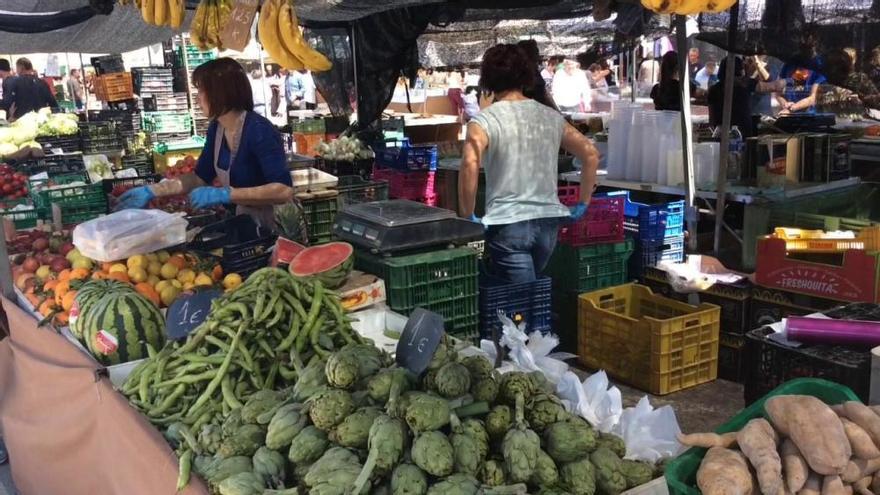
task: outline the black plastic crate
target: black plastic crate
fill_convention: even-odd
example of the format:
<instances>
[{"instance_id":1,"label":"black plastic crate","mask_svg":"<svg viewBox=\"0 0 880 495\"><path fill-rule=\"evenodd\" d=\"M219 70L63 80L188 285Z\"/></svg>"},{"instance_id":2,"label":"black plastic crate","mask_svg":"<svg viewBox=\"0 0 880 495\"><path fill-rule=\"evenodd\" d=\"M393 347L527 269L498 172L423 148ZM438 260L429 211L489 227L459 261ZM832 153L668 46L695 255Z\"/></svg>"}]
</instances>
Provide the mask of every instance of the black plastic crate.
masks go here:
<instances>
[{"instance_id":1,"label":"black plastic crate","mask_svg":"<svg viewBox=\"0 0 880 495\"><path fill-rule=\"evenodd\" d=\"M338 178L338 184L337 186L339 211L351 205L370 202L389 200L389 185L387 181L379 180L369 180L356 175L343 175Z\"/></svg>"},{"instance_id":2,"label":"black plastic crate","mask_svg":"<svg viewBox=\"0 0 880 495\"><path fill-rule=\"evenodd\" d=\"M82 149L85 154L99 153L109 151L120 151L124 149L125 144L121 136L117 135L118 136L109 136L97 138L83 138L82 143Z\"/></svg>"},{"instance_id":3,"label":"black plastic crate","mask_svg":"<svg viewBox=\"0 0 880 495\"><path fill-rule=\"evenodd\" d=\"M800 316L828 310L846 304L842 302L801 294L755 286L752 290L752 295L750 307L749 327L753 329L758 328L777 322L790 315Z\"/></svg>"},{"instance_id":4,"label":"black plastic crate","mask_svg":"<svg viewBox=\"0 0 880 495\"><path fill-rule=\"evenodd\" d=\"M100 75L112 73L124 72L125 68L122 56L118 54L109 55L93 57L90 59L91 65L95 68L96 74Z\"/></svg>"},{"instance_id":5,"label":"black plastic crate","mask_svg":"<svg viewBox=\"0 0 880 495\"><path fill-rule=\"evenodd\" d=\"M516 284L499 284L484 277L481 281L479 291L480 331L481 339L492 339L493 328L500 339L502 332L502 327L499 317L499 312L504 314L518 324L522 321L526 323L525 332L530 333L537 330L543 334L550 333L552 324L551 307L551 290L552 282L549 277L544 277L531 282Z\"/></svg>"},{"instance_id":6,"label":"black plastic crate","mask_svg":"<svg viewBox=\"0 0 880 495\"><path fill-rule=\"evenodd\" d=\"M274 244L277 237L270 230L260 227L249 215L238 215L205 227L189 245L190 248L199 251L210 252L217 249L222 249L221 265L241 263L247 260L264 256Z\"/></svg>"},{"instance_id":7,"label":"black plastic crate","mask_svg":"<svg viewBox=\"0 0 880 495\"><path fill-rule=\"evenodd\" d=\"M79 134L64 136L41 136L34 139L45 149L51 149L62 150L63 153L73 153L82 151L81 140Z\"/></svg>"},{"instance_id":8,"label":"black plastic crate","mask_svg":"<svg viewBox=\"0 0 880 495\"><path fill-rule=\"evenodd\" d=\"M315 165L318 169L330 174L338 177L347 176L358 176L364 179L369 179L372 173L374 160L370 159L351 161L326 160L318 157Z\"/></svg>"},{"instance_id":9,"label":"black plastic crate","mask_svg":"<svg viewBox=\"0 0 880 495\"><path fill-rule=\"evenodd\" d=\"M80 173L85 172L85 166L82 154L76 153L68 155L48 155L42 158L27 161L19 164L18 168L24 173L29 176L35 175L41 173L47 173L50 177L62 174Z\"/></svg>"},{"instance_id":10,"label":"black plastic crate","mask_svg":"<svg viewBox=\"0 0 880 495\"><path fill-rule=\"evenodd\" d=\"M718 372L718 378L738 383L743 383L743 351L745 347L745 336L741 334L736 334L725 332L720 332L719 337Z\"/></svg>"},{"instance_id":11,"label":"black plastic crate","mask_svg":"<svg viewBox=\"0 0 880 495\"><path fill-rule=\"evenodd\" d=\"M267 253L263 255L247 259L240 262L230 263L221 261L221 266L223 270L224 274L236 273L243 278L246 278L256 271L264 267L268 266L271 255L271 253Z\"/></svg>"},{"instance_id":12,"label":"black plastic crate","mask_svg":"<svg viewBox=\"0 0 880 495\"><path fill-rule=\"evenodd\" d=\"M553 331L558 337L560 343L556 350L562 352L569 352L577 354L578 350L577 342L578 328L578 299L579 293L574 291L560 291L554 290L552 294L552 325Z\"/></svg>"},{"instance_id":13,"label":"black plastic crate","mask_svg":"<svg viewBox=\"0 0 880 495\"><path fill-rule=\"evenodd\" d=\"M158 183L163 178L158 175L151 175L153 176L148 176L128 178L121 178L105 179L101 181L103 188L105 194L110 194L118 188L122 188L129 189L140 186Z\"/></svg>"}]
</instances>

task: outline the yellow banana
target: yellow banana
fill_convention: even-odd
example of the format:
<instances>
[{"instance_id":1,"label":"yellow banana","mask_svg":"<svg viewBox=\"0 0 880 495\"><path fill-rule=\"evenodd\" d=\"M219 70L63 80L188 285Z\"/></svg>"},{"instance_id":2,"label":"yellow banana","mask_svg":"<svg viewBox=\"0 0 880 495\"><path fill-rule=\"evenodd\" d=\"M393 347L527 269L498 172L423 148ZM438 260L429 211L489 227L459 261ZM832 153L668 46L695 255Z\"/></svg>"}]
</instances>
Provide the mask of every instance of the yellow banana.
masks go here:
<instances>
[{"instance_id":1,"label":"yellow banana","mask_svg":"<svg viewBox=\"0 0 880 495\"><path fill-rule=\"evenodd\" d=\"M681 15L691 15L696 14L702 11L706 6L706 0L682 0L675 10L674 8L674 13Z\"/></svg>"},{"instance_id":2,"label":"yellow banana","mask_svg":"<svg viewBox=\"0 0 880 495\"><path fill-rule=\"evenodd\" d=\"M736 2L736 0L709 0L706 11L714 13L720 13L725 11L732 7Z\"/></svg>"},{"instance_id":3,"label":"yellow banana","mask_svg":"<svg viewBox=\"0 0 880 495\"><path fill-rule=\"evenodd\" d=\"M154 0L154 23L158 26L163 26L166 24L167 20L168 0Z\"/></svg>"},{"instance_id":4,"label":"yellow banana","mask_svg":"<svg viewBox=\"0 0 880 495\"><path fill-rule=\"evenodd\" d=\"M153 4L154 0L142 0L141 11L142 17L147 24L154 24L154 6Z\"/></svg>"},{"instance_id":5,"label":"yellow banana","mask_svg":"<svg viewBox=\"0 0 880 495\"><path fill-rule=\"evenodd\" d=\"M190 27L190 40L195 46L201 50L205 49L205 43L204 34L206 18L205 19L206 11L206 6L207 2L199 2Z\"/></svg>"},{"instance_id":6,"label":"yellow banana","mask_svg":"<svg viewBox=\"0 0 880 495\"><path fill-rule=\"evenodd\" d=\"M279 13L277 1L272 0L266 0L261 8L258 21L258 32L259 40L270 57L277 63L286 69L297 70L304 68L302 63L282 46L278 33L278 17Z\"/></svg>"},{"instance_id":7,"label":"yellow banana","mask_svg":"<svg viewBox=\"0 0 880 495\"><path fill-rule=\"evenodd\" d=\"M185 15L185 7L184 0L169 0L169 19L170 25L174 30L179 29L183 22Z\"/></svg>"},{"instance_id":8,"label":"yellow banana","mask_svg":"<svg viewBox=\"0 0 880 495\"><path fill-rule=\"evenodd\" d=\"M300 29L295 11L288 0L278 0L281 4L278 25L278 29L283 47L303 63L307 69L316 72L320 72L328 70L332 67L332 63L322 54L312 48L303 37Z\"/></svg>"}]
</instances>

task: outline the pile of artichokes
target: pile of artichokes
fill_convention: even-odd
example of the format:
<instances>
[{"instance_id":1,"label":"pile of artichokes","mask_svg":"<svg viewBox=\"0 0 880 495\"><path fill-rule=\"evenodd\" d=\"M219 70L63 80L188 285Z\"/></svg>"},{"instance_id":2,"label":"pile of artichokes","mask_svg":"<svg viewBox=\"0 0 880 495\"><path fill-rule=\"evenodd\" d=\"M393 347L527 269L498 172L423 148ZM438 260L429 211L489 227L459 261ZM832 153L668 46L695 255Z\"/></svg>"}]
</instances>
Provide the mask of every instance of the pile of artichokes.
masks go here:
<instances>
[{"instance_id":1,"label":"pile of artichokes","mask_svg":"<svg viewBox=\"0 0 880 495\"><path fill-rule=\"evenodd\" d=\"M527 494L615 495L653 479L656 473L652 465L622 459L626 449L621 438L599 433L581 418L568 412L541 373L512 372L500 375L483 356L459 357L452 343L444 338L426 372L420 378L394 364L389 356L369 344L352 343L326 357L314 356L291 389L257 392L228 414L221 423L210 423L193 432L172 423L166 434L172 444L193 450L192 467L219 495L350 494L432 495Z\"/></svg>"}]
</instances>

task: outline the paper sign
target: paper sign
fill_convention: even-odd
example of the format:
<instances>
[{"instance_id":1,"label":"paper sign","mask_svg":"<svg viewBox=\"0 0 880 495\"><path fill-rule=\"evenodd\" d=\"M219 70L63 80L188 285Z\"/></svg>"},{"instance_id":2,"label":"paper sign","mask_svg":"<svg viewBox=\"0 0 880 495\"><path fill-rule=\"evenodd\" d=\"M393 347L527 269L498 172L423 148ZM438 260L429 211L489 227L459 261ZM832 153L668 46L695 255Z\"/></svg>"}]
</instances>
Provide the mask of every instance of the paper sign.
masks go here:
<instances>
[{"instance_id":1,"label":"paper sign","mask_svg":"<svg viewBox=\"0 0 880 495\"><path fill-rule=\"evenodd\" d=\"M444 333L444 321L441 315L417 307L410 315L398 342L396 353L396 360L399 365L408 369L416 374L421 374L429 365L434 353L438 346Z\"/></svg>"},{"instance_id":2,"label":"paper sign","mask_svg":"<svg viewBox=\"0 0 880 495\"><path fill-rule=\"evenodd\" d=\"M259 0L236 0L227 22L220 34L220 39L225 49L229 49L241 52L245 50L249 42L251 29L259 2Z\"/></svg>"},{"instance_id":3,"label":"paper sign","mask_svg":"<svg viewBox=\"0 0 880 495\"><path fill-rule=\"evenodd\" d=\"M166 332L168 339L177 340L184 338L207 318L211 308L211 302L222 295L222 290L211 289L190 293L185 293L177 298L166 311Z\"/></svg>"}]
</instances>

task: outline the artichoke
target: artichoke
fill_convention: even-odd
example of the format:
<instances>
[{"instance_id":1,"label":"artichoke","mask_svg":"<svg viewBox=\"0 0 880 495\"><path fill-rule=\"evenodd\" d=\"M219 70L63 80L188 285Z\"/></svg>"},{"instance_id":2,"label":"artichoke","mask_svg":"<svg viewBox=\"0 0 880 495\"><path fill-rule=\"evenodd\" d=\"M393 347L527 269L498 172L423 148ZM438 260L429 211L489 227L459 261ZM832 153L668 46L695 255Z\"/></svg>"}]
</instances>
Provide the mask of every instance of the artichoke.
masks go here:
<instances>
[{"instance_id":1,"label":"artichoke","mask_svg":"<svg viewBox=\"0 0 880 495\"><path fill-rule=\"evenodd\" d=\"M487 415L485 421L485 428L491 440L501 440L511 428L513 424L513 414L509 407L505 405L497 405Z\"/></svg>"},{"instance_id":2,"label":"artichoke","mask_svg":"<svg viewBox=\"0 0 880 495\"><path fill-rule=\"evenodd\" d=\"M365 449L367 445L370 429L375 419L383 414L381 410L375 407L364 407L347 416L338 426L329 433L329 439L335 443L345 447L360 449Z\"/></svg>"},{"instance_id":3,"label":"artichoke","mask_svg":"<svg viewBox=\"0 0 880 495\"><path fill-rule=\"evenodd\" d=\"M499 401L511 405L515 404L517 396L521 395L525 400L529 400L534 392L534 385L532 379L529 374L518 371L513 371L502 375L501 381L499 385L499 390L498 397Z\"/></svg>"},{"instance_id":4,"label":"artichoke","mask_svg":"<svg viewBox=\"0 0 880 495\"><path fill-rule=\"evenodd\" d=\"M428 431L419 435L412 444L411 455L413 461L417 466L430 475L439 477L447 476L453 472L454 462L454 455L452 447L445 435L436 431Z\"/></svg>"},{"instance_id":5,"label":"artichoke","mask_svg":"<svg viewBox=\"0 0 880 495\"><path fill-rule=\"evenodd\" d=\"M531 379L534 392L539 392L549 394L556 394L556 388L554 384L548 380L545 374L540 371L533 371L528 373L529 378Z\"/></svg>"},{"instance_id":6,"label":"artichoke","mask_svg":"<svg viewBox=\"0 0 880 495\"><path fill-rule=\"evenodd\" d=\"M470 374L466 367L456 362L451 362L446 364L438 370L435 379L435 390L441 395L450 399L459 397L465 394L469 391L471 383L470 378Z\"/></svg>"},{"instance_id":7,"label":"artichoke","mask_svg":"<svg viewBox=\"0 0 880 495\"><path fill-rule=\"evenodd\" d=\"M559 470L560 483L560 487L573 495L594 495L596 488L594 467L588 458L584 458L580 460L563 464Z\"/></svg>"},{"instance_id":8,"label":"artichoke","mask_svg":"<svg viewBox=\"0 0 880 495\"><path fill-rule=\"evenodd\" d=\"M349 344L342 348L342 351L358 357L358 374L360 379L362 379L373 376L381 369L392 364L393 360L389 354L372 344Z\"/></svg>"},{"instance_id":9,"label":"artichoke","mask_svg":"<svg viewBox=\"0 0 880 495\"><path fill-rule=\"evenodd\" d=\"M600 447L590 454L590 460L595 468L595 474L598 487L603 494L612 495L617 495L625 490L627 486L627 482L622 470L621 459L611 450L605 447Z\"/></svg>"},{"instance_id":10,"label":"artichoke","mask_svg":"<svg viewBox=\"0 0 880 495\"><path fill-rule=\"evenodd\" d=\"M263 491L262 495L299 495L299 489L296 487L292 488L286 489L269 489Z\"/></svg>"},{"instance_id":11,"label":"artichoke","mask_svg":"<svg viewBox=\"0 0 880 495\"><path fill-rule=\"evenodd\" d=\"M555 487L543 487L536 495L571 495L570 493L559 488Z\"/></svg>"},{"instance_id":12,"label":"artichoke","mask_svg":"<svg viewBox=\"0 0 880 495\"><path fill-rule=\"evenodd\" d=\"M538 453L537 462L529 484L539 487L556 485L559 477L557 467L552 458L541 449Z\"/></svg>"},{"instance_id":13,"label":"artichoke","mask_svg":"<svg viewBox=\"0 0 880 495\"><path fill-rule=\"evenodd\" d=\"M626 479L627 483L627 490L650 482L654 477L653 466L647 463L625 459L621 461L621 471Z\"/></svg>"},{"instance_id":14,"label":"artichoke","mask_svg":"<svg viewBox=\"0 0 880 495\"><path fill-rule=\"evenodd\" d=\"M207 480L210 484L216 485L227 478L238 473L251 472L253 468L251 457L243 456L238 456L222 459L214 457L198 456L193 463L193 469Z\"/></svg>"},{"instance_id":15,"label":"artichoke","mask_svg":"<svg viewBox=\"0 0 880 495\"><path fill-rule=\"evenodd\" d=\"M266 486L271 486L277 488L282 488L285 477L286 460L281 454L264 446L258 449L254 454L252 459L253 467L253 472L261 478Z\"/></svg>"},{"instance_id":16,"label":"artichoke","mask_svg":"<svg viewBox=\"0 0 880 495\"><path fill-rule=\"evenodd\" d=\"M241 409L241 418L244 423L257 423L258 417L269 411L277 408L285 399L284 393L268 390L260 390L250 396ZM266 423L272 418L270 417Z\"/></svg>"},{"instance_id":17,"label":"artichoke","mask_svg":"<svg viewBox=\"0 0 880 495\"><path fill-rule=\"evenodd\" d=\"M325 371L325 362L319 358L315 357L308 364L300 374L293 388L293 400L299 402L304 402L320 391L327 387L327 383Z\"/></svg>"},{"instance_id":18,"label":"artichoke","mask_svg":"<svg viewBox=\"0 0 880 495\"><path fill-rule=\"evenodd\" d=\"M507 432L502 443L502 452L505 462L506 471L510 480L516 483L523 483L530 479L536 466L538 455L540 451L540 439L535 432L526 427L523 410L524 406L524 400L522 395L518 395L516 399L516 426Z\"/></svg>"},{"instance_id":19,"label":"artichoke","mask_svg":"<svg viewBox=\"0 0 880 495\"><path fill-rule=\"evenodd\" d=\"M316 427L324 431L329 431L338 424L346 417L354 411L355 406L351 394L343 390L335 389L328 389L317 393L309 401L309 415L312 422Z\"/></svg>"},{"instance_id":20,"label":"artichoke","mask_svg":"<svg viewBox=\"0 0 880 495\"><path fill-rule=\"evenodd\" d=\"M368 394L372 400L379 404L386 404L389 400L393 384L397 383L399 394L406 391L412 386L412 374L403 368L393 368L382 370L370 378L367 382L367 390Z\"/></svg>"},{"instance_id":21,"label":"artichoke","mask_svg":"<svg viewBox=\"0 0 880 495\"><path fill-rule=\"evenodd\" d=\"M484 401L490 403L494 402L496 400L499 388L497 380L494 377L490 376L473 381L472 383L470 391L475 401Z\"/></svg>"},{"instance_id":22,"label":"artichoke","mask_svg":"<svg viewBox=\"0 0 880 495\"><path fill-rule=\"evenodd\" d=\"M470 475L461 473L456 473L432 485L427 491L428 495L477 495L480 491L480 483Z\"/></svg>"},{"instance_id":23,"label":"artichoke","mask_svg":"<svg viewBox=\"0 0 880 495\"><path fill-rule=\"evenodd\" d=\"M232 410L225 418L221 426L221 432L224 438L232 435L245 423L241 418L241 408L237 408Z\"/></svg>"},{"instance_id":24,"label":"artichoke","mask_svg":"<svg viewBox=\"0 0 880 495\"><path fill-rule=\"evenodd\" d=\"M359 473L361 469L357 455L352 451L348 449L340 447L332 447L322 454L319 459L312 464L303 478L303 481L306 486L313 487L320 483L336 470L351 466L356 467ZM357 472L346 489L349 491L357 475Z\"/></svg>"},{"instance_id":25,"label":"artichoke","mask_svg":"<svg viewBox=\"0 0 880 495\"><path fill-rule=\"evenodd\" d=\"M357 356L348 352L341 350L330 355L325 366L325 371L327 382L330 386L338 388L347 389L354 385L359 380L359 365Z\"/></svg>"},{"instance_id":26,"label":"artichoke","mask_svg":"<svg viewBox=\"0 0 880 495\"><path fill-rule=\"evenodd\" d=\"M529 424L536 432L543 432L550 425L557 422L565 420L569 415L561 401L556 395L540 393L533 396L527 405L526 412L526 417Z\"/></svg>"},{"instance_id":27,"label":"artichoke","mask_svg":"<svg viewBox=\"0 0 880 495\"><path fill-rule=\"evenodd\" d=\"M460 360L460 363L467 368L471 376L472 381L475 382L490 377L492 377L494 369L493 363L487 358L481 355L473 355L465 357Z\"/></svg>"},{"instance_id":28,"label":"artichoke","mask_svg":"<svg viewBox=\"0 0 880 495\"><path fill-rule=\"evenodd\" d=\"M506 475L504 469L504 465L503 461L490 459L484 463L480 473L482 484L489 486L501 486L505 484L506 480Z\"/></svg>"},{"instance_id":29,"label":"artichoke","mask_svg":"<svg viewBox=\"0 0 880 495\"><path fill-rule=\"evenodd\" d=\"M436 430L442 428L449 422L450 412L449 406L446 400L442 398L425 394L415 395L410 397L408 405L406 409L405 418L408 425L415 433Z\"/></svg>"},{"instance_id":30,"label":"artichoke","mask_svg":"<svg viewBox=\"0 0 880 495\"><path fill-rule=\"evenodd\" d=\"M626 446L624 440L619 436L612 434L599 432L597 442L597 448L606 447L615 453L619 458L623 458L626 454Z\"/></svg>"},{"instance_id":31,"label":"artichoke","mask_svg":"<svg viewBox=\"0 0 880 495\"><path fill-rule=\"evenodd\" d=\"M386 406L386 413L393 417L404 419L405 417L406 411L411 402L424 396L431 396L428 393L419 391L410 391L404 392L398 395L395 394L396 389L393 389Z\"/></svg>"},{"instance_id":32,"label":"artichoke","mask_svg":"<svg viewBox=\"0 0 880 495\"><path fill-rule=\"evenodd\" d=\"M244 424L230 436L224 438L217 450L217 454L222 457L230 457L242 455L247 456L252 456L260 446L264 445L265 435L265 431L261 426L253 424Z\"/></svg>"},{"instance_id":33,"label":"artichoke","mask_svg":"<svg viewBox=\"0 0 880 495\"><path fill-rule=\"evenodd\" d=\"M202 426L197 438L198 443L202 446L203 450L209 453L216 453L217 450L222 442L223 438L221 427L215 424L206 424Z\"/></svg>"},{"instance_id":34,"label":"artichoke","mask_svg":"<svg viewBox=\"0 0 880 495\"><path fill-rule=\"evenodd\" d=\"M478 445L480 449L480 456L484 459L487 457L489 449L489 436L482 422L476 419L468 418L461 422L462 432L471 436L478 441Z\"/></svg>"},{"instance_id":35,"label":"artichoke","mask_svg":"<svg viewBox=\"0 0 880 495\"><path fill-rule=\"evenodd\" d=\"M309 491L309 495L336 495L367 494L369 491L355 492L351 491L351 487L360 471L361 466L357 464L343 464L316 481Z\"/></svg>"},{"instance_id":36,"label":"artichoke","mask_svg":"<svg viewBox=\"0 0 880 495\"><path fill-rule=\"evenodd\" d=\"M451 342L449 342L448 336L444 334L428 366L428 370L437 370L450 361L455 361L457 353L455 352L454 347Z\"/></svg>"},{"instance_id":37,"label":"artichoke","mask_svg":"<svg viewBox=\"0 0 880 495\"><path fill-rule=\"evenodd\" d=\"M453 449L454 467L456 473L461 473L476 476L478 473L484 460L484 452L482 439L476 438L465 432L464 428L454 413L451 417L452 427L452 432L448 438Z\"/></svg>"},{"instance_id":38,"label":"artichoke","mask_svg":"<svg viewBox=\"0 0 880 495\"><path fill-rule=\"evenodd\" d=\"M278 409L273 416L268 425L265 443L268 448L275 450L288 446L292 440L305 426L308 420L307 415L301 412L301 405L297 404L288 404Z\"/></svg>"},{"instance_id":39,"label":"artichoke","mask_svg":"<svg viewBox=\"0 0 880 495\"><path fill-rule=\"evenodd\" d=\"M263 482L257 475L252 472L241 472L225 479L219 483L218 488L220 495L261 495L265 489Z\"/></svg>"},{"instance_id":40,"label":"artichoke","mask_svg":"<svg viewBox=\"0 0 880 495\"><path fill-rule=\"evenodd\" d=\"M326 434L314 426L310 425L301 430L293 439L288 454L288 459L296 466L309 464L320 458L327 448L329 444Z\"/></svg>"},{"instance_id":41,"label":"artichoke","mask_svg":"<svg viewBox=\"0 0 880 495\"><path fill-rule=\"evenodd\" d=\"M563 421L552 424L544 431L544 443L547 453L558 463L572 462L585 457L596 448L596 433L586 422L580 420L574 421Z\"/></svg>"},{"instance_id":42,"label":"artichoke","mask_svg":"<svg viewBox=\"0 0 880 495\"><path fill-rule=\"evenodd\" d=\"M427 391L440 394L437 392L436 377L439 370L429 370L421 377L421 389Z\"/></svg>"},{"instance_id":43,"label":"artichoke","mask_svg":"<svg viewBox=\"0 0 880 495\"><path fill-rule=\"evenodd\" d=\"M424 472L419 468L412 464L400 464L394 469L391 479L391 495L424 495L427 491L427 478Z\"/></svg>"},{"instance_id":44,"label":"artichoke","mask_svg":"<svg viewBox=\"0 0 880 495\"><path fill-rule=\"evenodd\" d=\"M408 436L408 432L405 425L401 420L382 415L375 419L369 431L369 454L359 475L354 486L354 492L358 493L368 486L368 481L375 469L382 474L390 472L403 456Z\"/></svg>"}]
</instances>

